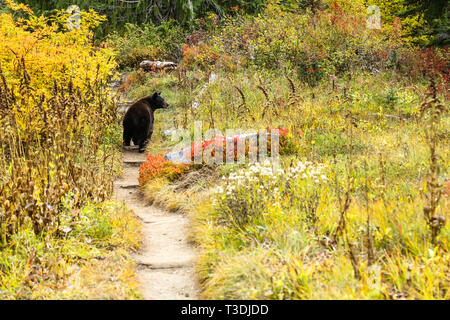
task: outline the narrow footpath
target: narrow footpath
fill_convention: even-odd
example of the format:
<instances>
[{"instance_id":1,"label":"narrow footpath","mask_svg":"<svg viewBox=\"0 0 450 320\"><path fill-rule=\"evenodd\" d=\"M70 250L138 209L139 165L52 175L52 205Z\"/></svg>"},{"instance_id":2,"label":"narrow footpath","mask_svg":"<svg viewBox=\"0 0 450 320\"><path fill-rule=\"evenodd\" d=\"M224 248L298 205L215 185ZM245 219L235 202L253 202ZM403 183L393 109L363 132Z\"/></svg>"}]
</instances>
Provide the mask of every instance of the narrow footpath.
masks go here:
<instances>
[{"instance_id":1,"label":"narrow footpath","mask_svg":"<svg viewBox=\"0 0 450 320\"><path fill-rule=\"evenodd\" d=\"M196 255L195 249L188 241L188 227L189 221L187 217L181 214L171 213L148 204L140 190L138 182L139 166L145 161L145 155L132 150L123 152L123 174L115 183L114 190L115 198L125 203L132 209L142 222L143 226L144 242L139 253L135 257L138 264L137 276L140 282L140 290L145 300L166 300L197 299L199 293L193 266Z\"/></svg>"}]
</instances>

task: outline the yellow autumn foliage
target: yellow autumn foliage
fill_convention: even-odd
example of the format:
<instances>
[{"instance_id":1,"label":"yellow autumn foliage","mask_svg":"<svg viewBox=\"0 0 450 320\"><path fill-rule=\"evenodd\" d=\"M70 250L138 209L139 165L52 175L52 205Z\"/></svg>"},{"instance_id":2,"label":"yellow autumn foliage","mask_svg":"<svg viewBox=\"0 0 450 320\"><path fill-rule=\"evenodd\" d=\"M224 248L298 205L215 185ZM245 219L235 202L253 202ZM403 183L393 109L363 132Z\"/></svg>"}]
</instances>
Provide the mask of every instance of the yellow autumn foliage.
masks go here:
<instances>
[{"instance_id":1,"label":"yellow autumn foliage","mask_svg":"<svg viewBox=\"0 0 450 320\"><path fill-rule=\"evenodd\" d=\"M48 94L55 81L58 83L72 81L74 87L78 87L82 91L86 88L86 79L93 80L104 80L113 75L113 71L116 65L113 58L113 52L109 49L96 47L93 43L93 29L106 19L92 10L88 12L81 11L79 15L79 26L71 29L68 24L74 16L64 10L56 11L51 17L38 16L28 7L23 4L19 5L10 0L5 3L14 13L0 13L0 64L4 75L7 81L15 86L20 86L20 82L25 68L30 80L29 86L35 90L35 95Z\"/></svg>"},{"instance_id":2,"label":"yellow autumn foliage","mask_svg":"<svg viewBox=\"0 0 450 320\"><path fill-rule=\"evenodd\" d=\"M399 17L399 13L403 12L408 9L409 9L404 0L394 0L390 1L378 0L370 0L367 4L378 6L380 10L381 20L383 30L388 33L394 33L397 26L401 26L404 34L404 40L410 44L427 44L429 40L429 36L423 34L422 30L426 22L422 14L418 13L414 15L410 15Z\"/></svg>"}]
</instances>

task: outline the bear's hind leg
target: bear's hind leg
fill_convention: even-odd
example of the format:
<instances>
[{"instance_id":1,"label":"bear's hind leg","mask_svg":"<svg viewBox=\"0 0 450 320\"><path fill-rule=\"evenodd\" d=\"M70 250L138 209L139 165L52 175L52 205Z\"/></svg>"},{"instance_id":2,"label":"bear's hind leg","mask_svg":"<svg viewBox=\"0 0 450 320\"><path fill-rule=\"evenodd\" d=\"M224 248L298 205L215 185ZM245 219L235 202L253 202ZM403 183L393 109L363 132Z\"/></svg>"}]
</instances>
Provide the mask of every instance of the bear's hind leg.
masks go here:
<instances>
[{"instance_id":1,"label":"bear's hind leg","mask_svg":"<svg viewBox=\"0 0 450 320\"><path fill-rule=\"evenodd\" d=\"M144 153L147 145L148 141L147 139L142 139L140 144L139 145L139 151L140 153Z\"/></svg>"},{"instance_id":2,"label":"bear's hind leg","mask_svg":"<svg viewBox=\"0 0 450 320\"><path fill-rule=\"evenodd\" d=\"M140 143L140 139L135 137L132 138L132 139L134 146L138 146Z\"/></svg>"},{"instance_id":3,"label":"bear's hind leg","mask_svg":"<svg viewBox=\"0 0 450 320\"><path fill-rule=\"evenodd\" d=\"M124 146L129 147L131 142L131 137L126 129L125 131L124 129L123 136L123 140Z\"/></svg>"},{"instance_id":4,"label":"bear's hind leg","mask_svg":"<svg viewBox=\"0 0 450 320\"><path fill-rule=\"evenodd\" d=\"M145 153L145 149L148 143L151 139L153 132L153 130L151 130L148 134L146 138L142 138L141 143L139 145L139 152L143 153L144 151Z\"/></svg>"}]
</instances>

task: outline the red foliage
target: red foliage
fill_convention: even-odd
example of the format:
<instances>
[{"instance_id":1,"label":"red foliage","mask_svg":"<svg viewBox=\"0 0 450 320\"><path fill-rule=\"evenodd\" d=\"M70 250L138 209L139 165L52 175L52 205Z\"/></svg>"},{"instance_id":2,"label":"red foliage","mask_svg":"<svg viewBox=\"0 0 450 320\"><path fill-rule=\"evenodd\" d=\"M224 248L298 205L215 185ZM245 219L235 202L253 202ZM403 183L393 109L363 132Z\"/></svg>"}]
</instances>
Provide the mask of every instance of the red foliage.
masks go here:
<instances>
[{"instance_id":1,"label":"red foliage","mask_svg":"<svg viewBox=\"0 0 450 320\"><path fill-rule=\"evenodd\" d=\"M450 179L448 182L447 180L444 184L444 195L449 196L450 196Z\"/></svg>"},{"instance_id":2,"label":"red foliage","mask_svg":"<svg viewBox=\"0 0 450 320\"><path fill-rule=\"evenodd\" d=\"M444 48L439 52L433 47L431 47L426 49L421 52L421 56L423 60L423 71L427 74L432 76L436 76L440 75L444 77L447 82L449 79L449 67L447 58L449 57L449 51L448 47Z\"/></svg>"},{"instance_id":3,"label":"red foliage","mask_svg":"<svg viewBox=\"0 0 450 320\"><path fill-rule=\"evenodd\" d=\"M227 141L229 138L219 136L212 140L204 141L200 144L193 143L190 150L191 160L192 162L195 159L194 154L200 155L204 154L204 151L209 152L214 158L216 150L216 146L221 146L225 157L227 153ZM233 138L233 144L234 160L237 160L238 148L238 142L240 138L238 135ZM280 137L286 137L289 133L289 128L279 128L278 131ZM250 146L246 140L245 147L245 155L248 156L250 152ZM267 140L268 146L268 151L270 151L271 141L271 136L269 135ZM258 140L256 154L260 153L259 152L259 142ZM266 132L270 132L269 128Z\"/></svg>"},{"instance_id":4,"label":"red foliage","mask_svg":"<svg viewBox=\"0 0 450 320\"><path fill-rule=\"evenodd\" d=\"M449 85L450 81L450 51L448 47L440 48L431 47L423 50L419 49L407 49L401 50L401 64L405 71L414 78L419 78L424 77L428 78L433 78L436 83L437 91L444 95L446 101L448 101L450 97L450 89Z\"/></svg>"},{"instance_id":5,"label":"red foliage","mask_svg":"<svg viewBox=\"0 0 450 320\"><path fill-rule=\"evenodd\" d=\"M207 40L207 35L206 31L202 28L198 30L197 30L186 37L184 43L185 41L185 46L189 47L190 46L195 46L199 44L200 42L205 40L206 38Z\"/></svg>"},{"instance_id":6,"label":"red foliage","mask_svg":"<svg viewBox=\"0 0 450 320\"><path fill-rule=\"evenodd\" d=\"M450 64L449 60L450 56L450 52L448 47L438 50L434 46L426 49L421 52L422 64L422 72L427 76L436 80L438 80L438 84L437 88L439 93L443 93L445 97L447 101L449 97L450 69Z\"/></svg>"},{"instance_id":7,"label":"red foliage","mask_svg":"<svg viewBox=\"0 0 450 320\"><path fill-rule=\"evenodd\" d=\"M175 164L167 160L161 155L155 155L149 154L146 158L146 162L140 167L139 172L139 184L142 186L154 179L162 177L166 178L170 180L174 180L189 170L189 166L185 164Z\"/></svg>"}]
</instances>

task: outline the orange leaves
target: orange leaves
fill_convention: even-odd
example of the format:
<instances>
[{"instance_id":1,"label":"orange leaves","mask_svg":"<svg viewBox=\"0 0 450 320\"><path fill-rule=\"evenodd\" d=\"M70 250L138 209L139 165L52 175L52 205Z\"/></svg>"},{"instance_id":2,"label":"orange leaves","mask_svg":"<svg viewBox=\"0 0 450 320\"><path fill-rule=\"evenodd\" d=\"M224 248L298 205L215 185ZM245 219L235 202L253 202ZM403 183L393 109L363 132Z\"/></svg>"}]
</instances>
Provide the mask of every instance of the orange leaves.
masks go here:
<instances>
[{"instance_id":1,"label":"orange leaves","mask_svg":"<svg viewBox=\"0 0 450 320\"><path fill-rule=\"evenodd\" d=\"M140 168L139 173L139 185L143 186L150 181L157 178L166 178L170 180L174 180L175 179L189 170L189 166L184 164L175 164L167 160L161 155L157 155L147 154L147 160Z\"/></svg>"}]
</instances>

